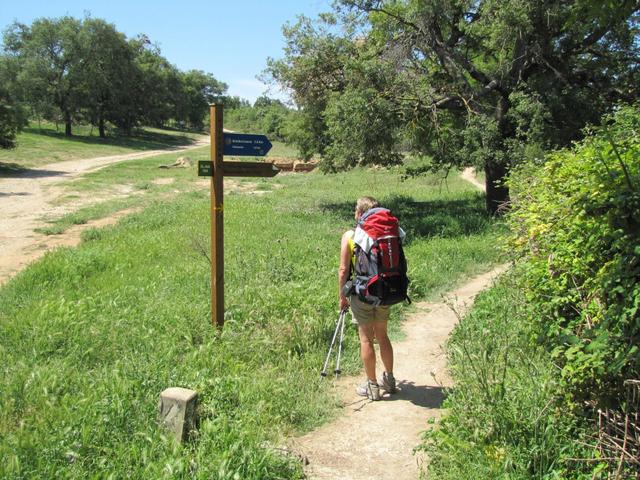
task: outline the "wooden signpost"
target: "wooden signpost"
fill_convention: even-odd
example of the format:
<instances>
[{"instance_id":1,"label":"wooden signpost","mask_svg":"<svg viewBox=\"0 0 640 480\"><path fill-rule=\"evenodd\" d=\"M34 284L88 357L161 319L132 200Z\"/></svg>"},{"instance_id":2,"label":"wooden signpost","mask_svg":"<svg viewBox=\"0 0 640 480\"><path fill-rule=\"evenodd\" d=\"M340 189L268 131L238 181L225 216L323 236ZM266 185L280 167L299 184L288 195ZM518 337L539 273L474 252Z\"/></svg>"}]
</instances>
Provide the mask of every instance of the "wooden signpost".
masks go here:
<instances>
[{"instance_id":1,"label":"wooden signpost","mask_svg":"<svg viewBox=\"0 0 640 480\"><path fill-rule=\"evenodd\" d=\"M223 105L210 105L211 161L198 161L198 176L211 176L211 296L212 324L222 329L224 322L224 283L223 226L223 176L237 176L270 177L276 175L279 171L272 163L258 162L239 162L223 161L223 155L248 156L264 156L271 149L271 144L265 136L248 134L223 133Z\"/></svg>"}]
</instances>

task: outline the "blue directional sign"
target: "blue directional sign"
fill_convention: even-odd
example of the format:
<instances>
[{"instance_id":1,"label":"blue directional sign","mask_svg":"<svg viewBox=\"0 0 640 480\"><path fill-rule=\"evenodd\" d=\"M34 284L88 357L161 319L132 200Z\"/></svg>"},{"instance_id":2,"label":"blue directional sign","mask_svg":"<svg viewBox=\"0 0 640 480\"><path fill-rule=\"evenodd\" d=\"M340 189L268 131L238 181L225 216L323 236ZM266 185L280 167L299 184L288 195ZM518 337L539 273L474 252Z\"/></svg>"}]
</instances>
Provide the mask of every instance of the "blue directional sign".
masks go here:
<instances>
[{"instance_id":1,"label":"blue directional sign","mask_svg":"<svg viewBox=\"0 0 640 480\"><path fill-rule=\"evenodd\" d=\"M272 147L272 145L265 135L227 133L223 133L223 141L224 145L223 150L223 155L242 156L265 156Z\"/></svg>"}]
</instances>

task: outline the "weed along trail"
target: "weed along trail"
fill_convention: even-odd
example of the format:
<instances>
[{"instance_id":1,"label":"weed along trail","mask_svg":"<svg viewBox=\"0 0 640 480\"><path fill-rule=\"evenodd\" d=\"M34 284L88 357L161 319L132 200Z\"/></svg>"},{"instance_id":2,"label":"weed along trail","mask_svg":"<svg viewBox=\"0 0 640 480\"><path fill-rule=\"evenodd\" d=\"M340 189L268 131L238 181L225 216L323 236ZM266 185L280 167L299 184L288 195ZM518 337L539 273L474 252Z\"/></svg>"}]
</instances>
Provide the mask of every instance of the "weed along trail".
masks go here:
<instances>
[{"instance_id":1,"label":"weed along trail","mask_svg":"<svg viewBox=\"0 0 640 480\"><path fill-rule=\"evenodd\" d=\"M502 266L478 276L445 296L440 303L417 303L417 311L409 316L403 325L405 340L394 343L395 365L394 369L399 389L395 395L384 394L382 401L372 402L356 395L355 388L362 377L340 379L333 385L339 392L344 404L344 412L336 421L306 435L292 440L292 449L308 461L307 473L311 479L369 480L379 478L418 479L420 472L421 457L413 454L413 449L419 445L421 432L427 429L429 418L440 418L444 394L443 389L451 384L446 372L446 361L442 346L461 315L473 302L474 297L507 268Z\"/></svg>"},{"instance_id":2,"label":"weed along trail","mask_svg":"<svg viewBox=\"0 0 640 480\"><path fill-rule=\"evenodd\" d=\"M55 206L55 200L60 196L60 189L55 186L61 181L71 179L115 163L197 148L208 144L209 138L203 137L192 145L185 147L149 151L52 163L39 168L20 171L0 179L0 250L2 254L0 262L0 285L29 263L38 258L46 251L57 246L72 244L73 231L63 236L50 237L33 231L42 225L42 217L60 216L78 208L91 199L79 200L75 203ZM90 224L86 226L99 226L99 224Z\"/></svg>"}]
</instances>

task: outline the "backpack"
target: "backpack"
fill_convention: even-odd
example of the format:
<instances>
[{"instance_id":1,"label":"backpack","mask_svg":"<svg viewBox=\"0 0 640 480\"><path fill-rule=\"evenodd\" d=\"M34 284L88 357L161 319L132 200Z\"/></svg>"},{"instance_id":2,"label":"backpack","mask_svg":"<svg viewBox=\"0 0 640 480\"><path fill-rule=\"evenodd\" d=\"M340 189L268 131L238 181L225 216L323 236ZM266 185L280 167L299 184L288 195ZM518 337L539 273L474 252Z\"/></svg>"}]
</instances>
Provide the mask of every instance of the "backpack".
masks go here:
<instances>
[{"instance_id":1,"label":"backpack","mask_svg":"<svg viewBox=\"0 0 640 480\"><path fill-rule=\"evenodd\" d=\"M397 218L393 216L388 209L380 208L373 208L364 213L359 220L354 233L354 268L355 272L350 291L358 295L361 301L375 306L384 305L392 305L406 300L411 303L407 293L409 281L407 275L407 266L402 244L404 233L399 227Z\"/></svg>"}]
</instances>

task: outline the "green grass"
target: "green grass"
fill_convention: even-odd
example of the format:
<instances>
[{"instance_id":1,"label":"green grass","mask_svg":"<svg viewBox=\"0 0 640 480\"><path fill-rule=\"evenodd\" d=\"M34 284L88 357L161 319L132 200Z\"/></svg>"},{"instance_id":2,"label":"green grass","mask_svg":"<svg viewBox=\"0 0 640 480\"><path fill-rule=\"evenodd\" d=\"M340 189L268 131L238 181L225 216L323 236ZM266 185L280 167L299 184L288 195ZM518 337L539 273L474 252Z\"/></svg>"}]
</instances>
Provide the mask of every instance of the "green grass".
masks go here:
<instances>
[{"instance_id":1,"label":"green grass","mask_svg":"<svg viewBox=\"0 0 640 480\"><path fill-rule=\"evenodd\" d=\"M589 438L579 419L563 405L558 370L547 351L535 342L536 333L524 292L515 286L519 283L512 272L501 278L495 287L479 294L471 311L455 328L447 343L448 364L455 386L450 390L446 401L447 415L426 434L423 447L429 459L427 470L428 478L455 480L468 477L468 472L473 472L473 478L491 480L578 478L595 478L589 470L589 464L571 459L590 458Z\"/></svg>"},{"instance_id":2,"label":"green grass","mask_svg":"<svg viewBox=\"0 0 640 480\"><path fill-rule=\"evenodd\" d=\"M272 143L273 147L272 148L267 155L267 160L270 157L282 158L301 159L298 149L296 147L286 144L282 142L273 141Z\"/></svg>"},{"instance_id":3,"label":"green grass","mask_svg":"<svg viewBox=\"0 0 640 480\"><path fill-rule=\"evenodd\" d=\"M69 189L87 194L102 191L106 188L117 187L125 185L140 186L148 186L155 180L172 178L176 180L170 185L157 185L158 189L174 189L178 185L191 184L201 179L197 175L197 161L202 160L208 160L210 156L209 147L199 147L185 152L171 153L150 157L120 162L94 172L87 174L67 185ZM188 157L192 162L192 166L188 168L159 168L160 165L172 164L179 157Z\"/></svg>"},{"instance_id":4,"label":"green grass","mask_svg":"<svg viewBox=\"0 0 640 480\"><path fill-rule=\"evenodd\" d=\"M209 243L209 192L193 190L124 218L116 227L86 230L79 248L55 250L13 278L0 291L0 392L0 478L125 478L302 478L300 463L276 448L286 435L315 428L336 413L337 402L319 374L337 315L336 277L340 234L353 223L352 210L358 195L374 195L399 214L409 239L406 247L413 300L429 297L498 261L494 246L499 228L483 213L483 198L468 184L453 178L445 188L435 179L417 178L402 182L399 171L358 170L341 175L288 175L263 181L277 187L262 197L228 193L225 198L225 265L226 325L221 337L210 327L210 278L208 261L197 250ZM160 392L171 385L192 388L200 393L200 428L184 445L175 444L156 423L156 408ZM100 181L115 182L129 178L145 183L152 163L137 162L142 171L130 170L130 165L116 165L95 173L75 186L90 191ZM351 374L361 371L355 330L346 332L344 370ZM396 327L402 309L395 308L391 320ZM182 182L195 172L179 172Z\"/></svg>"},{"instance_id":5,"label":"green grass","mask_svg":"<svg viewBox=\"0 0 640 480\"><path fill-rule=\"evenodd\" d=\"M85 191L95 191L100 190L109 185L121 185L136 182L151 182L156 179L169 178L175 179L176 184L172 184L171 189L175 188L177 184L189 184L205 178L197 176L197 161L210 159L210 149L208 146L193 149L188 152L172 153L119 163L86 175L70 184L69 188ZM179 157L187 156L192 162L192 168L181 168L159 169L159 165L171 164ZM258 158L248 157L225 157L225 160L244 161L262 161ZM289 147L279 142L274 142L274 148L281 152L293 151ZM269 155L264 160L269 161ZM257 179L248 179L252 181L257 181Z\"/></svg>"},{"instance_id":6,"label":"green grass","mask_svg":"<svg viewBox=\"0 0 640 480\"><path fill-rule=\"evenodd\" d=\"M147 203L147 200L143 200L138 197L129 197L127 198L107 201L79 209L75 211L54 219L50 219L45 226L37 228L34 231L47 235L55 235L62 234L71 227L75 225L82 225L94 220L106 217L114 213L128 208L140 206L142 204Z\"/></svg>"},{"instance_id":7,"label":"green grass","mask_svg":"<svg viewBox=\"0 0 640 480\"><path fill-rule=\"evenodd\" d=\"M145 150L164 149L172 147L188 146L203 136L195 133L151 128L139 129L130 137L113 132L103 139L99 137L97 130L86 126L74 126L72 137L65 137L63 128L57 131L54 125L46 123L40 125L32 123L29 127L25 128L17 137L17 148L10 150L0 150L0 172L26 168L38 167L46 164L69 160L122 154Z\"/></svg>"}]
</instances>

